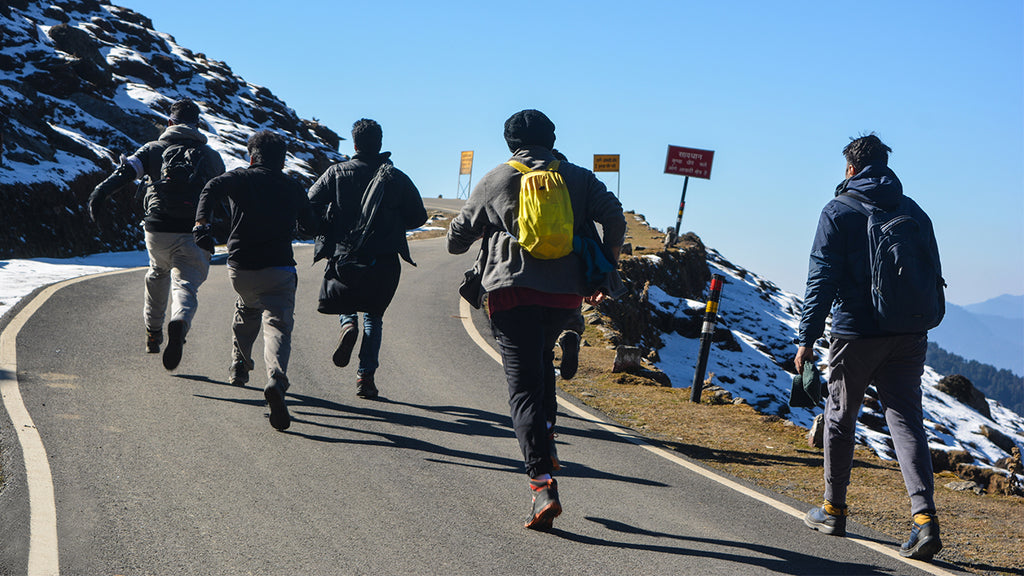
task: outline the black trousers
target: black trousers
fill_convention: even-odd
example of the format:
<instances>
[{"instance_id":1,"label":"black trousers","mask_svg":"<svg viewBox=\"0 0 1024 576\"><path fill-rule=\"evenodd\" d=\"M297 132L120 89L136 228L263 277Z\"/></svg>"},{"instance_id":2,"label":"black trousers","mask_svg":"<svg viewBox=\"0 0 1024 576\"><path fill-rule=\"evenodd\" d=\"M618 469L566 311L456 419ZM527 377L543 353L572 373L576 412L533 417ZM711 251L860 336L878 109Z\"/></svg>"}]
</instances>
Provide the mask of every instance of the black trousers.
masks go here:
<instances>
[{"instance_id":1,"label":"black trousers","mask_svg":"<svg viewBox=\"0 0 1024 576\"><path fill-rule=\"evenodd\" d=\"M531 306L522 306L491 314L492 331L499 344L508 385L510 409L514 430L523 454L527 474L532 478L552 472L548 422L554 423L557 411L553 346L565 325L578 310Z\"/></svg>"}]
</instances>

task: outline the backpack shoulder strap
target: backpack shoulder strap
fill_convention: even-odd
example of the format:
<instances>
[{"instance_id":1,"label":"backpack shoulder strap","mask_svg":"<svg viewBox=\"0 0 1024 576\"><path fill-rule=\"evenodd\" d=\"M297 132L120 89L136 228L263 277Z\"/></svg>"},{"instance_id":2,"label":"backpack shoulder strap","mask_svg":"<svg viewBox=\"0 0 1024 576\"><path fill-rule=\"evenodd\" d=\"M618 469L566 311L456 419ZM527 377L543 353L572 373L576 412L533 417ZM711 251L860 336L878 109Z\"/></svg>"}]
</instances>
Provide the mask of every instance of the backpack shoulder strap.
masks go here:
<instances>
[{"instance_id":1,"label":"backpack shoulder strap","mask_svg":"<svg viewBox=\"0 0 1024 576\"><path fill-rule=\"evenodd\" d=\"M532 170L522 163L518 161L514 160L510 160L505 163L517 169L520 173L526 174L532 171Z\"/></svg>"},{"instance_id":2,"label":"backpack shoulder strap","mask_svg":"<svg viewBox=\"0 0 1024 576\"><path fill-rule=\"evenodd\" d=\"M870 216L875 211L874 207L857 195L851 192L845 192L835 197L836 200L852 208L858 212L866 216Z\"/></svg>"}]
</instances>

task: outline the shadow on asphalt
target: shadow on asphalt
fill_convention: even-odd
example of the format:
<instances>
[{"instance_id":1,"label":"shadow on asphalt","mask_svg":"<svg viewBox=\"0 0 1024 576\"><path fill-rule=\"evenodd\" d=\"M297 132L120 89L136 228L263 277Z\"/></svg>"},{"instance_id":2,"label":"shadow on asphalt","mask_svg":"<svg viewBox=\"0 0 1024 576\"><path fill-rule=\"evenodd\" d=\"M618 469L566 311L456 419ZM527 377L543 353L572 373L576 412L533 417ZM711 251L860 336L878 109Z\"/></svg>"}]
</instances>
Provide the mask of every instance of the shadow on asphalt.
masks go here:
<instances>
[{"instance_id":1,"label":"shadow on asphalt","mask_svg":"<svg viewBox=\"0 0 1024 576\"><path fill-rule=\"evenodd\" d=\"M590 517L585 518L590 521L602 525L608 532L638 536L665 541L667 543L649 544L623 541L614 537L600 538L571 533L557 528L548 532L553 536L582 544L648 552L715 559L740 565L755 566L778 574L803 575L845 575L849 574L887 576L892 573L888 570L861 563L835 562L819 551L807 554L781 548L750 543L672 534L648 530L612 520ZM688 547L683 543L692 543L694 547Z\"/></svg>"},{"instance_id":2,"label":"shadow on asphalt","mask_svg":"<svg viewBox=\"0 0 1024 576\"><path fill-rule=\"evenodd\" d=\"M359 400L359 405L348 405L310 396L288 393L289 403L293 426L283 433L319 442L363 445L412 450L459 460L465 462L428 458L429 461L519 474L523 474L523 463L518 460L482 453L456 449L395 433L367 430L363 428L344 425L344 422L377 422L393 424L396 428L426 429L476 438L485 437L514 439L510 417L492 412L456 406L427 406L391 401L383 397L372 400ZM599 479L647 486L666 487L666 483L609 473L562 459L565 467L558 475L566 477ZM576 436L614 442L625 442L622 438L605 431L558 426L558 434L565 437ZM197 398L247 405L265 405L262 396L252 399L231 398L197 394ZM263 391L250 386L238 387L203 376L185 375L174 375L180 378L239 389ZM388 410L388 405L447 416L442 418ZM322 430L320 434L297 431L294 424L304 424ZM363 438L344 437L330 432L354 434ZM570 418L560 414L560 420Z\"/></svg>"}]
</instances>

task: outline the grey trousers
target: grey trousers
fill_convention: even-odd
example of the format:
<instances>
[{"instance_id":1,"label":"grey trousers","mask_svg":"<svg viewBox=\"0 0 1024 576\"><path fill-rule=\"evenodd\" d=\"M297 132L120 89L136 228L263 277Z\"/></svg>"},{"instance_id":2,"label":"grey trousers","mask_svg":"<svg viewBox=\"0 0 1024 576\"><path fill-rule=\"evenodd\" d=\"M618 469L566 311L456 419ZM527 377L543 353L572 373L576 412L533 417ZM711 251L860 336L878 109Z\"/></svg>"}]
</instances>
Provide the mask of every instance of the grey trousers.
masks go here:
<instances>
[{"instance_id":1,"label":"grey trousers","mask_svg":"<svg viewBox=\"0 0 1024 576\"><path fill-rule=\"evenodd\" d=\"M156 332L162 330L169 296L171 300L171 321L178 320L184 321L186 334L196 312L198 304L197 293L200 286L207 279L210 263L211 254L196 246L192 233L174 233L145 231L145 240L149 257L149 269L145 278L144 318L147 330Z\"/></svg>"},{"instance_id":2,"label":"grey trousers","mask_svg":"<svg viewBox=\"0 0 1024 576\"><path fill-rule=\"evenodd\" d=\"M878 393L911 504L911 514L935 512L933 470L923 419L921 383L927 345L927 335L920 334L853 340L834 339L830 345L828 397L825 410L824 455L825 499L836 506L845 506L854 452L856 422L867 387L873 384Z\"/></svg>"},{"instance_id":3,"label":"grey trousers","mask_svg":"<svg viewBox=\"0 0 1024 576\"><path fill-rule=\"evenodd\" d=\"M294 323L294 313L297 275L294 269L268 268L257 270L240 270L229 267L229 278L238 297L232 323L233 343L232 362L243 362L248 369L253 369L252 348L262 326L264 342L264 360L268 378L267 387L279 382L287 388L288 382L286 374L291 348L291 335Z\"/></svg>"}]
</instances>

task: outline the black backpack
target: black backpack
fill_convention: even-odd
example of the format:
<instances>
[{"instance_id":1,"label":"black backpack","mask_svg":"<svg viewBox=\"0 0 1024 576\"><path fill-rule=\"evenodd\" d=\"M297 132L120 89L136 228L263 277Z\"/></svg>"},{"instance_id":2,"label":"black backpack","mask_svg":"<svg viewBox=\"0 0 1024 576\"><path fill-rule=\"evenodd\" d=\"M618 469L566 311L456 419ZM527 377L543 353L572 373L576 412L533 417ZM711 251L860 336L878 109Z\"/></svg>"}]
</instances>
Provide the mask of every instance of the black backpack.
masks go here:
<instances>
[{"instance_id":1,"label":"black backpack","mask_svg":"<svg viewBox=\"0 0 1024 576\"><path fill-rule=\"evenodd\" d=\"M173 144L164 149L159 179L151 183L144 200L145 215L155 215L170 219L194 220L199 196L205 184L203 168L206 156L202 144L190 143L186 144Z\"/></svg>"},{"instance_id":2,"label":"black backpack","mask_svg":"<svg viewBox=\"0 0 1024 576\"><path fill-rule=\"evenodd\" d=\"M882 331L896 333L914 333L925 332L939 325L945 313L944 289L946 285L941 275L941 267L933 230L927 216L911 198L903 196L895 209L885 210L852 192L846 192L835 198L866 216L871 278L871 292L876 318Z\"/></svg>"}]
</instances>

